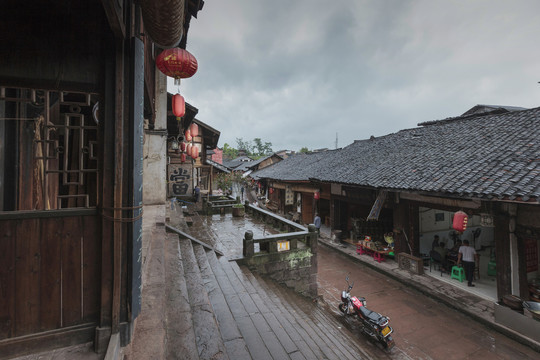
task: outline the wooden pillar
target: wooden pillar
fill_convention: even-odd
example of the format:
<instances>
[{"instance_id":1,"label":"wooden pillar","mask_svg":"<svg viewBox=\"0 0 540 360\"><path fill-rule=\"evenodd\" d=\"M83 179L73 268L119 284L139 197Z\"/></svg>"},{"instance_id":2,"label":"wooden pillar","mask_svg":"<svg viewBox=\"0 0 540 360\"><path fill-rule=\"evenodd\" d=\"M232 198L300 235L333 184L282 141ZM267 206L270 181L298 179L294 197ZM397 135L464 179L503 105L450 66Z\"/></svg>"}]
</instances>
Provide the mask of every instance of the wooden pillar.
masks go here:
<instances>
[{"instance_id":1,"label":"wooden pillar","mask_svg":"<svg viewBox=\"0 0 540 360\"><path fill-rule=\"evenodd\" d=\"M509 223L508 214L501 209L495 214L494 220L495 230L494 228L495 248L496 253L497 285L497 298L501 299L504 295L508 295L512 293L511 280L511 267Z\"/></svg>"}]
</instances>

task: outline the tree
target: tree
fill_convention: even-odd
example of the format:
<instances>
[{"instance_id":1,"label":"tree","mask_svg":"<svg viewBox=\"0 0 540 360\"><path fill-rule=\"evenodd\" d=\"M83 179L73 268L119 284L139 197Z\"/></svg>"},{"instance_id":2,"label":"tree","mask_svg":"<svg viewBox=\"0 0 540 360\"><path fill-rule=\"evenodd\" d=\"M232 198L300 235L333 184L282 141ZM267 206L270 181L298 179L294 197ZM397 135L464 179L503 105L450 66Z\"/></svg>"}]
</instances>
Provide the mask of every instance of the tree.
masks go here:
<instances>
[{"instance_id":1,"label":"tree","mask_svg":"<svg viewBox=\"0 0 540 360\"><path fill-rule=\"evenodd\" d=\"M265 142L264 145L262 141L260 138L256 138L253 140L255 144L254 148L254 152L255 150L258 151L252 155L263 156L272 154L273 150L272 149L272 143L270 142Z\"/></svg>"},{"instance_id":2,"label":"tree","mask_svg":"<svg viewBox=\"0 0 540 360\"><path fill-rule=\"evenodd\" d=\"M306 147L302 147L299 151L299 153L309 153L309 149Z\"/></svg>"},{"instance_id":3,"label":"tree","mask_svg":"<svg viewBox=\"0 0 540 360\"><path fill-rule=\"evenodd\" d=\"M245 150L247 155L251 155L253 150L253 146L249 140L248 141L244 141L243 138L236 138L237 145L237 149L240 150Z\"/></svg>"},{"instance_id":4,"label":"tree","mask_svg":"<svg viewBox=\"0 0 540 360\"><path fill-rule=\"evenodd\" d=\"M217 187L225 193L233 192L234 193L239 193L241 186L246 187L249 183L247 179L243 177L241 172L233 172L229 173L219 173L216 178Z\"/></svg>"},{"instance_id":5,"label":"tree","mask_svg":"<svg viewBox=\"0 0 540 360\"><path fill-rule=\"evenodd\" d=\"M233 159L237 157L238 155L238 150L234 148L230 147L230 145L226 143L225 143L223 147L223 156L229 159Z\"/></svg>"}]
</instances>

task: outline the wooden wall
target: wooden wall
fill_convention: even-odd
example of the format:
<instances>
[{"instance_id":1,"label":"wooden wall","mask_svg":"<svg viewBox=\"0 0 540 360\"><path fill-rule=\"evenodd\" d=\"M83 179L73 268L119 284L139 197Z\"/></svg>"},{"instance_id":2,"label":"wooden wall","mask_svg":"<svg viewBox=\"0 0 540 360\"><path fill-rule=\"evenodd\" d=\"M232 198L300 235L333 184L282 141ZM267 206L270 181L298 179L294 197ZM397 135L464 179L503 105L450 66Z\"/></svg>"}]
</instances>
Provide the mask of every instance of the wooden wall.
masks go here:
<instances>
[{"instance_id":1,"label":"wooden wall","mask_svg":"<svg viewBox=\"0 0 540 360\"><path fill-rule=\"evenodd\" d=\"M0 342L5 339L88 323L97 323L99 316L101 252L100 228L97 215L81 216L12 219L0 220Z\"/></svg>"}]
</instances>

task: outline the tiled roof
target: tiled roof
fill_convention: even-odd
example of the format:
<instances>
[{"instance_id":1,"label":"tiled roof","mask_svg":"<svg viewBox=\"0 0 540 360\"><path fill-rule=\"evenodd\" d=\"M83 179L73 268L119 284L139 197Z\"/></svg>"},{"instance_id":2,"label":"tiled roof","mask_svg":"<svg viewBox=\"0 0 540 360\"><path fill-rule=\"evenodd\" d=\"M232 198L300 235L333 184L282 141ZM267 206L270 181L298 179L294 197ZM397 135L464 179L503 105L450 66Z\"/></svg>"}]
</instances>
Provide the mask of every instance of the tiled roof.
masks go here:
<instances>
[{"instance_id":1,"label":"tiled roof","mask_svg":"<svg viewBox=\"0 0 540 360\"><path fill-rule=\"evenodd\" d=\"M323 157L317 161L293 162L302 160L294 157L257 172L257 176L283 180L302 180L309 178L322 181L389 189L428 192L438 194L471 198L505 199L527 201L538 201L540 194L540 108L510 112L500 114L461 118L430 123L430 125L406 130L373 139L357 141L343 149L310 155ZM275 167L274 174L269 172Z\"/></svg>"},{"instance_id":2,"label":"tiled roof","mask_svg":"<svg viewBox=\"0 0 540 360\"><path fill-rule=\"evenodd\" d=\"M274 164L254 172L250 176L257 180L263 178L285 181L308 181L317 171L324 164L323 160L326 156L336 151L328 151L324 152L307 154L296 154Z\"/></svg>"}]
</instances>

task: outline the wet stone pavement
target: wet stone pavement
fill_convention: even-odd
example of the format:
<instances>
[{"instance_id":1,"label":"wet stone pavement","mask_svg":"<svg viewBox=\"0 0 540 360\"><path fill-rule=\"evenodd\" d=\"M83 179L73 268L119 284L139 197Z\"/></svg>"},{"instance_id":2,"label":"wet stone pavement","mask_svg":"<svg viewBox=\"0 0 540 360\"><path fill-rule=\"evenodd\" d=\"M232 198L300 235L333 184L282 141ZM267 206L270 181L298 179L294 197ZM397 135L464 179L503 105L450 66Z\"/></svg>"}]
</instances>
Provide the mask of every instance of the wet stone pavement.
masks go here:
<instances>
[{"instance_id":1,"label":"wet stone pavement","mask_svg":"<svg viewBox=\"0 0 540 360\"><path fill-rule=\"evenodd\" d=\"M405 285L343 255L321 244L318 256L319 307L323 307L331 314L340 320L344 327L356 334L360 345L372 358L407 359L538 359L540 354L533 350L471 319L464 314L410 288ZM196 214L192 215L193 225L186 230L194 237L207 242L221 251L230 259L240 257L242 253L242 241L245 231L252 230L255 238L264 234L274 234L279 232L262 222L256 221L247 216L243 218L235 218L229 213L209 216ZM367 297L367 308L388 315L394 331L395 346L389 353L380 349L360 332L356 319L343 317L337 308L341 291L346 287L345 277L350 273L350 280L355 282L352 295Z\"/></svg>"},{"instance_id":2,"label":"wet stone pavement","mask_svg":"<svg viewBox=\"0 0 540 360\"><path fill-rule=\"evenodd\" d=\"M318 268L319 293L327 304L330 311L339 314L337 308L341 291L346 287L345 277L349 274L351 282L355 281L351 295L366 297L367 307L390 317L390 322L394 330L393 335L396 345L390 353L380 353L378 357L396 359L408 358L419 359L539 359L540 354L529 348L469 318L464 314L418 292L397 281L352 260L335 251L324 246L319 246ZM358 332L355 321L343 321L346 326L354 332ZM359 340L364 335L358 334ZM372 345L366 342L366 346Z\"/></svg>"}]
</instances>

